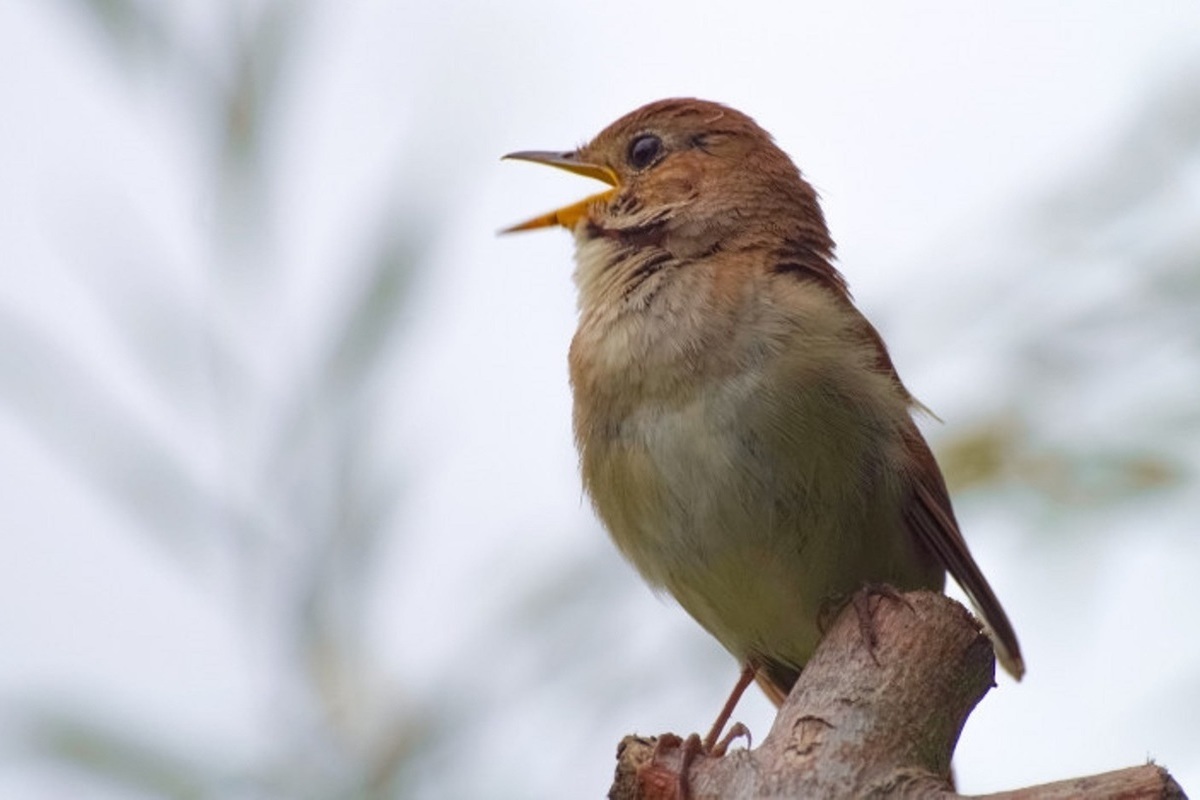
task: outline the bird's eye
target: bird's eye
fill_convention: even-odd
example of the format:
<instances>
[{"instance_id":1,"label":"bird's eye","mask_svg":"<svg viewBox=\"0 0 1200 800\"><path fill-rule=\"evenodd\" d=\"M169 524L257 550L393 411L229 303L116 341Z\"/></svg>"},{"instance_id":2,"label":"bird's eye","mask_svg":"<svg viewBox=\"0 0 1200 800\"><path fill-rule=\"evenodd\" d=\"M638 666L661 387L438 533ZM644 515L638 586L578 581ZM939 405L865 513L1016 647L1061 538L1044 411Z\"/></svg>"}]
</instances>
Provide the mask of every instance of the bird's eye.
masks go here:
<instances>
[{"instance_id":1,"label":"bird's eye","mask_svg":"<svg viewBox=\"0 0 1200 800\"><path fill-rule=\"evenodd\" d=\"M639 170L649 166L659 158L663 148L662 140L654 134L642 134L633 139L629 146L628 161L631 166Z\"/></svg>"}]
</instances>

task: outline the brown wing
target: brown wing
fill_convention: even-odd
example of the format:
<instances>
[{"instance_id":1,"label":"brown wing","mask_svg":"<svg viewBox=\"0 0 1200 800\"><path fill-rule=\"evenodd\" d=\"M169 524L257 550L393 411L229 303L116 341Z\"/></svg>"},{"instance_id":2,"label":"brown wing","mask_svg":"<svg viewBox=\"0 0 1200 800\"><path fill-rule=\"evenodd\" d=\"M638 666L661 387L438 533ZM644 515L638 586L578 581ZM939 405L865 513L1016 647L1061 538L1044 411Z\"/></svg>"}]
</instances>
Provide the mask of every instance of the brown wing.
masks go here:
<instances>
[{"instance_id":1,"label":"brown wing","mask_svg":"<svg viewBox=\"0 0 1200 800\"><path fill-rule=\"evenodd\" d=\"M957 524L943 476L930 449L914 423L909 419L905 442L916 468L913 477L913 493L905 512L905 523L913 535L945 568L965 592L981 616L994 644L998 659L1005 670L1019 681L1025 670L1016 635L1004 609L971 554ZM863 317L863 335L875 351L877 369L889 375L905 398L913 407L924 408L904 388L881 336Z\"/></svg>"},{"instance_id":2,"label":"brown wing","mask_svg":"<svg viewBox=\"0 0 1200 800\"><path fill-rule=\"evenodd\" d=\"M1002 606L967 547L955 519L944 480L928 446L914 424L907 439L907 444L917 467L912 498L905 514L905 522L912 533L944 566L962 588L983 618L984 625L989 630L999 662L1018 681L1024 673L1025 668L1015 632Z\"/></svg>"},{"instance_id":3,"label":"brown wing","mask_svg":"<svg viewBox=\"0 0 1200 800\"><path fill-rule=\"evenodd\" d=\"M997 597L970 553L956 521L942 474L927 444L914 423L909 419L904 440L916 469L912 477L913 491L904 515L905 524L916 539L951 575L963 589L980 614L993 642L1000 664L1016 679L1021 679L1025 669L1015 632ZM819 283L836 296L859 321L861 337L874 353L874 369L891 377L896 389L913 408L925 409L907 390L900 379L881 336L854 306L845 282L827 260L796 257L804 248L793 246L781 255L790 256L774 267L774 273ZM785 673L774 674L769 670L757 677L769 697L778 704L781 693L784 697L796 678Z\"/></svg>"}]
</instances>

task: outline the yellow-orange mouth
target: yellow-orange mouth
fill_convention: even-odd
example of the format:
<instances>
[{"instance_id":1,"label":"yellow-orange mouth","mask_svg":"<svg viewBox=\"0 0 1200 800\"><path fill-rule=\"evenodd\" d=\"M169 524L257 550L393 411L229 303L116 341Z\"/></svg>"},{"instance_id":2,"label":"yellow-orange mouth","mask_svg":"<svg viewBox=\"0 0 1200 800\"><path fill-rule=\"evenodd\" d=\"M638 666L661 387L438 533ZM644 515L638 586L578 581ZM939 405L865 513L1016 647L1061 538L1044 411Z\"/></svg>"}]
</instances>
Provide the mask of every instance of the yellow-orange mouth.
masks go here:
<instances>
[{"instance_id":1,"label":"yellow-orange mouth","mask_svg":"<svg viewBox=\"0 0 1200 800\"><path fill-rule=\"evenodd\" d=\"M521 151L504 155L503 159L521 160L552 166L602 181L612 188L590 196L578 202L504 229L500 233L507 233L529 230L558 225L570 229L581 219L586 216L589 208L595 203L609 200L615 192L618 185L618 178L615 172L606 166L580 161L575 152Z\"/></svg>"}]
</instances>

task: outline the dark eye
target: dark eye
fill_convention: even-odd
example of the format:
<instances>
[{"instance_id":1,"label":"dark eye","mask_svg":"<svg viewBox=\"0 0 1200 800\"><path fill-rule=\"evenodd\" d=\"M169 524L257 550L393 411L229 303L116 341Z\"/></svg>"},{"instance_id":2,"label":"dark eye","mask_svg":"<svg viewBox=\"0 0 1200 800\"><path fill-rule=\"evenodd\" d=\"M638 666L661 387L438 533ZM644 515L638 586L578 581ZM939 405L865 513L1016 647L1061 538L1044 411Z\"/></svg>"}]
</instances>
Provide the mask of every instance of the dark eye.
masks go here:
<instances>
[{"instance_id":1,"label":"dark eye","mask_svg":"<svg viewBox=\"0 0 1200 800\"><path fill-rule=\"evenodd\" d=\"M628 156L628 161L631 166L638 170L646 168L658 159L663 149L663 144L660 138L653 134L641 134L632 140L629 147Z\"/></svg>"}]
</instances>

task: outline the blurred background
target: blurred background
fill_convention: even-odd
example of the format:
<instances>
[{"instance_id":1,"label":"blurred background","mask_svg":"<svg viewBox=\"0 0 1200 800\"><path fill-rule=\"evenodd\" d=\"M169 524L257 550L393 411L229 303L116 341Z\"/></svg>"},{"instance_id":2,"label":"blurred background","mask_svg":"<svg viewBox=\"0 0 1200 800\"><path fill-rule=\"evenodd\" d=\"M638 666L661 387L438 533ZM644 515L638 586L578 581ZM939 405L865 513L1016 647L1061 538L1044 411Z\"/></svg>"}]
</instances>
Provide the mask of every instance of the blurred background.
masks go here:
<instances>
[{"instance_id":1,"label":"blurred background","mask_svg":"<svg viewBox=\"0 0 1200 800\"><path fill-rule=\"evenodd\" d=\"M945 421L923 423L951 480L964 532L1018 627L1030 672L1019 686L1003 678L967 723L956 761L961 790L980 793L1156 761L1200 793L1200 598L1200 67L1200 12L1194 3L796 4L447 2L426 4L319 0L6 0L0 3L0 539L0 798L421 798L602 796L622 734L704 730L734 681L737 666L672 603L651 594L608 544L578 487L564 356L574 324L570 239L563 231L498 238L495 230L596 190L582 178L497 159L513 149L573 147L642 102L676 94L718 99L753 115L821 190L844 271L911 389ZM765 699L749 695L737 714L762 739L773 717Z\"/></svg>"}]
</instances>

